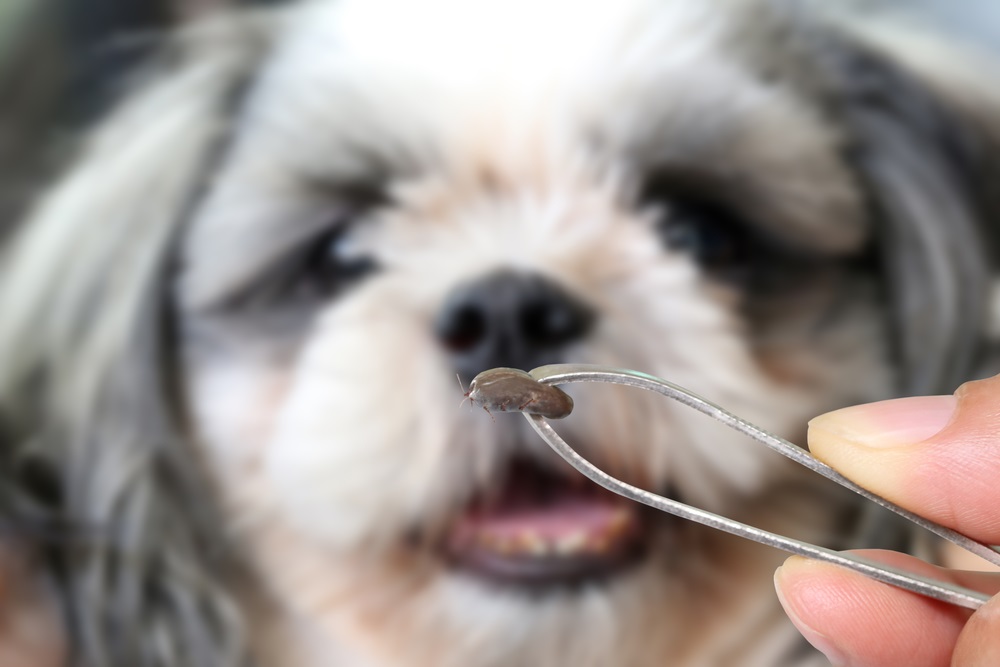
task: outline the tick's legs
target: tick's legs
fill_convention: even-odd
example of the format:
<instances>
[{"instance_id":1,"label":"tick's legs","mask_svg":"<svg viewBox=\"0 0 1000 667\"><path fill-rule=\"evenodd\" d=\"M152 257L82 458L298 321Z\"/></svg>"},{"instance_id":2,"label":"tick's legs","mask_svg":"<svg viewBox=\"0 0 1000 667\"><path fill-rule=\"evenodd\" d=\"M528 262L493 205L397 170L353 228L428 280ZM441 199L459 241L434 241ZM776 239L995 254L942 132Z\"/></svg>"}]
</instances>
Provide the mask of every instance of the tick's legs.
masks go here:
<instances>
[{"instance_id":1,"label":"tick's legs","mask_svg":"<svg viewBox=\"0 0 1000 667\"><path fill-rule=\"evenodd\" d=\"M465 390L464 386L458 373L456 373L456 379L462 392L464 397L459 406L460 408L465 404L466 400L472 401L470 394L472 393L471 387L469 390Z\"/></svg>"},{"instance_id":2,"label":"tick's legs","mask_svg":"<svg viewBox=\"0 0 1000 667\"><path fill-rule=\"evenodd\" d=\"M482 408L491 418L491 419L495 424L495 418L490 411L484 404Z\"/></svg>"}]
</instances>

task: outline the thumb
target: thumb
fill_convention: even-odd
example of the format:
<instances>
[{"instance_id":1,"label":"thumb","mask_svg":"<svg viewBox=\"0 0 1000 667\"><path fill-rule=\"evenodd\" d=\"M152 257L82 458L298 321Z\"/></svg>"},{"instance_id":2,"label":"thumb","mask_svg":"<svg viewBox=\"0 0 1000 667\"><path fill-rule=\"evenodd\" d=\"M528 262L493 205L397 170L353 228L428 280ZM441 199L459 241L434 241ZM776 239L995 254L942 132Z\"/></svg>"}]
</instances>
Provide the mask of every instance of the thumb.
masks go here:
<instances>
[{"instance_id":1,"label":"thumb","mask_svg":"<svg viewBox=\"0 0 1000 667\"><path fill-rule=\"evenodd\" d=\"M964 384L953 396L914 397L856 406L825 414L810 421L808 442L811 452L862 486L906 508L976 539L991 544L1000 543L1000 461L1000 375L993 378Z\"/></svg>"},{"instance_id":2,"label":"thumb","mask_svg":"<svg viewBox=\"0 0 1000 667\"><path fill-rule=\"evenodd\" d=\"M1000 596L995 596L972 615L959 635L951 661L952 665L964 667L994 667L1000 664Z\"/></svg>"}]
</instances>

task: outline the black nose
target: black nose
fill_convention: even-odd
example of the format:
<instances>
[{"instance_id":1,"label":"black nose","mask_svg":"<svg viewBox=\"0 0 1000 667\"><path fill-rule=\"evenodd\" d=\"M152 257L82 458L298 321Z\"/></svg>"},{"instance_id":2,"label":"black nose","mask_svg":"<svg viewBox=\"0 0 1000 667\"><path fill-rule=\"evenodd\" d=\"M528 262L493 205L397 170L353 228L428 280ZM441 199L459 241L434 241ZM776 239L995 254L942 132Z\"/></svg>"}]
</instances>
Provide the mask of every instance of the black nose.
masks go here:
<instances>
[{"instance_id":1,"label":"black nose","mask_svg":"<svg viewBox=\"0 0 1000 667\"><path fill-rule=\"evenodd\" d=\"M459 287L447 299L436 326L437 336L451 356L459 373L466 382L483 370L499 366L529 369L543 364L563 361L561 355L567 346L582 339L588 331L594 318L590 309L550 280L537 274L500 271Z\"/></svg>"}]
</instances>

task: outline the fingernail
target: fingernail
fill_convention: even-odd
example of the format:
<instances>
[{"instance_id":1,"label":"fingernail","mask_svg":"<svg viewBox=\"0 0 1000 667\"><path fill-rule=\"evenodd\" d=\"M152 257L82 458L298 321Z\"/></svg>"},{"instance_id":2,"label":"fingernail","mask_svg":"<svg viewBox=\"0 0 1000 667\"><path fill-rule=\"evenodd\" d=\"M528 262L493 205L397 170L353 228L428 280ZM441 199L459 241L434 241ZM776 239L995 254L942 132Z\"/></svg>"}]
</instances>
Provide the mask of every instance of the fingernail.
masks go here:
<instances>
[{"instance_id":1,"label":"fingernail","mask_svg":"<svg viewBox=\"0 0 1000 667\"><path fill-rule=\"evenodd\" d=\"M784 568L780 567L775 571L774 584L778 599L785 612L793 624L803 637L816 649L821 652L834 667L848 667L851 663L845 654L830 637L818 631L803 621L801 615L792 602L793 598L787 597L783 589L786 584L784 577Z\"/></svg>"},{"instance_id":2,"label":"fingernail","mask_svg":"<svg viewBox=\"0 0 1000 667\"><path fill-rule=\"evenodd\" d=\"M924 396L890 400L855 406L834 411L815 418L809 422L810 438L821 431L854 443L873 448L887 448L912 444L927 440L941 431L949 422L954 412L957 401L954 396Z\"/></svg>"}]
</instances>

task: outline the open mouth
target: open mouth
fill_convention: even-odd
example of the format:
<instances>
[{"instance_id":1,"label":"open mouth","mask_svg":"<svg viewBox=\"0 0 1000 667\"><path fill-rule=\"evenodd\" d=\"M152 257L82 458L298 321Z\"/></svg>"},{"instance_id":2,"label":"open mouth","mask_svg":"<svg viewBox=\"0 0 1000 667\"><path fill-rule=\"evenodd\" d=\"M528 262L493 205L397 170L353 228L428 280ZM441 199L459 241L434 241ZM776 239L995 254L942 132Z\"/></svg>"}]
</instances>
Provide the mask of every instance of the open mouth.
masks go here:
<instances>
[{"instance_id":1,"label":"open mouth","mask_svg":"<svg viewBox=\"0 0 1000 667\"><path fill-rule=\"evenodd\" d=\"M564 475L547 470L527 459L514 459L508 468L502 482L496 487L476 497L450 526L445 541L446 553L451 563L465 572L484 578L506 583L541 584L567 584L607 577L636 562L645 550L643 507L607 491L571 470Z\"/></svg>"}]
</instances>

